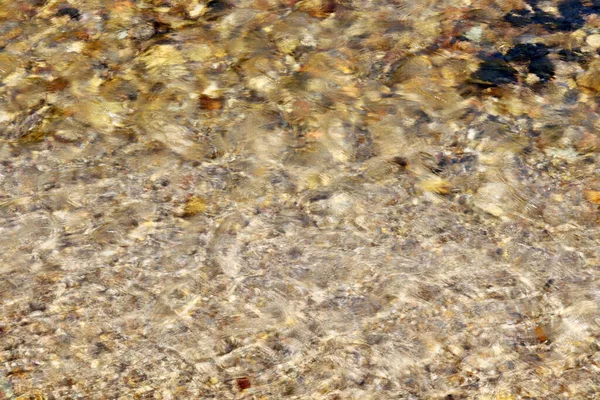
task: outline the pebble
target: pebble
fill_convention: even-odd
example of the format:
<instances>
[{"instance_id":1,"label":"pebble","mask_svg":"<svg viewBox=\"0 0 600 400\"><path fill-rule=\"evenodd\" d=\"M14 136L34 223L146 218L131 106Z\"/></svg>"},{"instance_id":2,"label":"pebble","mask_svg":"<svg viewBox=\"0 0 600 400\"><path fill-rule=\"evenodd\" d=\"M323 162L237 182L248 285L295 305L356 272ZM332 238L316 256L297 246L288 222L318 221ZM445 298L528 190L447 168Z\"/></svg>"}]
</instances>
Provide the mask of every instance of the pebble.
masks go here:
<instances>
[{"instance_id":1,"label":"pebble","mask_svg":"<svg viewBox=\"0 0 600 400\"><path fill-rule=\"evenodd\" d=\"M494 182L486 184L479 189L475 197L474 204L485 212L497 217L503 217L506 213L508 204L507 199L509 188L503 183Z\"/></svg>"},{"instance_id":2,"label":"pebble","mask_svg":"<svg viewBox=\"0 0 600 400\"><path fill-rule=\"evenodd\" d=\"M589 35L586 39L586 43L593 48L596 49L600 48L600 34L591 34L593 35Z\"/></svg>"},{"instance_id":3,"label":"pebble","mask_svg":"<svg viewBox=\"0 0 600 400\"><path fill-rule=\"evenodd\" d=\"M586 190L585 192L584 190L584 195L588 202L595 205L600 205L600 191L596 190Z\"/></svg>"}]
</instances>

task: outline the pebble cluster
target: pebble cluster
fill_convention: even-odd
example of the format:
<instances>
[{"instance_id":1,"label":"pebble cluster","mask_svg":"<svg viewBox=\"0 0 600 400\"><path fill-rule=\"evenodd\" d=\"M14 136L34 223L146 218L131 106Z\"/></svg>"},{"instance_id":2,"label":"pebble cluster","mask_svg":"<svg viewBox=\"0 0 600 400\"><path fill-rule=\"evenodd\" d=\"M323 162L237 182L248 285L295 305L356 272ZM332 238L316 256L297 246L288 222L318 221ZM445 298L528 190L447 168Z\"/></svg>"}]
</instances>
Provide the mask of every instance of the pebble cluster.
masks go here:
<instances>
[{"instance_id":1,"label":"pebble cluster","mask_svg":"<svg viewBox=\"0 0 600 400\"><path fill-rule=\"evenodd\" d=\"M600 102L600 4L595 0L385 0L17 0L0 2L0 399L536 399L547 398L590 399L600 393Z\"/></svg>"}]
</instances>

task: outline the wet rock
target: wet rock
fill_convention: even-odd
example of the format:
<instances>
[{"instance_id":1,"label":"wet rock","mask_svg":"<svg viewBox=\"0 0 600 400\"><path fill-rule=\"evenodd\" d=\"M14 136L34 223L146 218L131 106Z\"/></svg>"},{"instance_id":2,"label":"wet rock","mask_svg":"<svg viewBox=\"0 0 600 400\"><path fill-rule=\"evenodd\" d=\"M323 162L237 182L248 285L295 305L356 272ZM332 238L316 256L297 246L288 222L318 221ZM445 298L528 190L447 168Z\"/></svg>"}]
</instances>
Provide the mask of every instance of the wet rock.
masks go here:
<instances>
[{"instance_id":1,"label":"wet rock","mask_svg":"<svg viewBox=\"0 0 600 400\"><path fill-rule=\"evenodd\" d=\"M586 39L586 43L593 48L596 49L600 48L600 34L591 34L593 35L589 35Z\"/></svg>"},{"instance_id":2,"label":"wet rock","mask_svg":"<svg viewBox=\"0 0 600 400\"><path fill-rule=\"evenodd\" d=\"M566 0L559 3L557 8L560 15L551 14L541 9L535 4L532 5L531 10L525 9L515 9L506 14L503 19L515 27L522 28L532 24L539 25L551 32L568 32L576 30L582 27L585 22L584 16L596 13L598 12L598 7L594 5L585 5L579 0Z\"/></svg>"},{"instance_id":3,"label":"wet rock","mask_svg":"<svg viewBox=\"0 0 600 400\"><path fill-rule=\"evenodd\" d=\"M503 19L507 22L516 27L521 28L533 23L532 21L531 14L528 10L524 9L514 10L506 14Z\"/></svg>"},{"instance_id":4,"label":"wet rock","mask_svg":"<svg viewBox=\"0 0 600 400\"><path fill-rule=\"evenodd\" d=\"M539 77L541 82L546 82L554 77L555 73L555 69L553 64L549 58L544 56L544 57L535 58L530 62L528 70L532 73Z\"/></svg>"},{"instance_id":5,"label":"wet rock","mask_svg":"<svg viewBox=\"0 0 600 400\"><path fill-rule=\"evenodd\" d=\"M581 0L564 0L558 4L558 10L563 19L565 24L570 24L573 28L577 28L583 25L584 21L583 16L584 14L588 14L592 11L589 8L584 6Z\"/></svg>"},{"instance_id":6,"label":"wet rock","mask_svg":"<svg viewBox=\"0 0 600 400\"><path fill-rule=\"evenodd\" d=\"M405 169L407 168L409 164L408 160L405 157L399 156L392 158L392 163L396 164L397 165L403 169Z\"/></svg>"},{"instance_id":7,"label":"wet rock","mask_svg":"<svg viewBox=\"0 0 600 400\"><path fill-rule=\"evenodd\" d=\"M187 201L184 207L182 216L187 217L191 217L197 215L206 211L207 205L205 199L197 196L194 196Z\"/></svg>"},{"instance_id":8,"label":"wet rock","mask_svg":"<svg viewBox=\"0 0 600 400\"><path fill-rule=\"evenodd\" d=\"M529 43L523 44L518 44L513 47L506 53L505 58L508 61L520 61L518 62L529 61L547 55L549 51L546 46L540 43L533 44Z\"/></svg>"},{"instance_id":9,"label":"wet rock","mask_svg":"<svg viewBox=\"0 0 600 400\"><path fill-rule=\"evenodd\" d=\"M216 110L220 110L223 106L223 99L219 98L214 98L203 94L203 95L200 96L200 108L203 109L212 111Z\"/></svg>"},{"instance_id":10,"label":"wet rock","mask_svg":"<svg viewBox=\"0 0 600 400\"><path fill-rule=\"evenodd\" d=\"M600 135L593 133L585 132L579 137L574 140L573 145L578 152L583 154L590 153L594 153L600 151Z\"/></svg>"},{"instance_id":11,"label":"wet rock","mask_svg":"<svg viewBox=\"0 0 600 400\"><path fill-rule=\"evenodd\" d=\"M73 20L79 20L81 19L81 15L80 11L76 8L70 7L66 7L59 9L56 14L57 17L68 16Z\"/></svg>"},{"instance_id":12,"label":"wet rock","mask_svg":"<svg viewBox=\"0 0 600 400\"><path fill-rule=\"evenodd\" d=\"M509 62L527 63L529 64L528 68L529 72L536 75L540 81L545 82L554 77L554 66L551 61L547 56L549 52L548 48L543 44L539 43L534 44L528 43L522 43L516 45L509 50L504 57L505 60Z\"/></svg>"},{"instance_id":13,"label":"wet rock","mask_svg":"<svg viewBox=\"0 0 600 400\"><path fill-rule=\"evenodd\" d=\"M580 86L597 91L600 91L600 61L596 61L591 64L586 72L582 74L577 77L577 82Z\"/></svg>"},{"instance_id":14,"label":"wet rock","mask_svg":"<svg viewBox=\"0 0 600 400\"><path fill-rule=\"evenodd\" d=\"M489 61L484 61L480 64L479 69L471 76L475 83L485 86L496 86L504 84L517 83L517 71L506 62L503 60L491 60Z\"/></svg>"},{"instance_id":15,"label":"wet rock","mask_svg":"<svg viewBox=\"0 0 600 400\"><path fill-rule=\"evenodd\" d=\"M559 59L563 61L570 62L574 62L572 61L579 62L579 63L584 62L587 58L585 54L581 52L581 49L577 48L573 48L575 49L562 49L558 51Z\"/></svg>"},{"instance_id":16,"label":"wet rock","mask_svg":"<svg viewBox=\"0 0 600 400\"><path fill-rule=\"evenodd\" d=\"M153 31L153 35L165 35L173 31L172 27L167 23L155 20L152 20L151 23L152 23Z\"/></svg>"},{"instance_id":17,"label":"wet rock","mask_svg":"<svg viewBox=\"0 0 600 400\"><path fill-rule=\"evenodd\" d=\"M29 309L32 311L45 311L47 307L46 304L40 301L34 301L29 303Z\"/></svg>"},{"instance_id":18,"label":"wet rock","mask_svg":"<svg viewBox=\"0 0 600 400\"><path fill-rule=\"evenodd\" d=\"M131 32L131 36L138 40L147 40L154 36L155 32L155 26L151 23L144 23L136 25L132 28Z\"/></svg>"},{"instance_id":19,"label":"wet rock","mask_svg":"<svg viewBox=\"0 0 600 400\"><path fill-rule=\"evenodd\" d=\"M205 15L204 13L205 18L209 21L213 21L218 19L226 14L228 10L232 8L231 4L224 0L210 0L207 4L207 9Z\"/></svg>"},{"instance_id":20,"label":"wet rock","mask_svg":"<svg viewBox=\"0 0 600 400\"><path fill-rule=\"evenodd\" d=\"M596 205L600 205L600 191L594 190L584 190L584 195L587 201L592 204Z\"/></svg>"},{"instance_id":21,"label":"wet rock","mask_svg":"<svg viewBox=\"0 0 600 400\"><path fill-rule=\"evenodd\" d=\"M497 217L501 217L505 215L509 209L511 204L509 192L510 193L509 187L505 184L501 183L488 183L483 186L477 191L474 202L475 206L492 215Z\"/></svg>"},{"instance_id":22,"label":"wet rock","mask_svg":"<svg viewBox=\"0 0 600 400\"><path fill-rule=\"evenodd\" d=\"M243 391L247 389L251 388L251 382L249 378L247 377L243 377L241 378L237 378L236 381L238 387L240 391Z\"/></svg>"},{"instance_id":23,"label":"wet rock","mask_svg":"<svg viewBox=\"0 0 600 400\"><path fill-rule=\"evenodd\" d=\"M333 0L303 0L297 4L298 9L305 12L310 15L317 18L325 18L335 11L336 7L336 2Z\"/></svg>"}]
</instances>

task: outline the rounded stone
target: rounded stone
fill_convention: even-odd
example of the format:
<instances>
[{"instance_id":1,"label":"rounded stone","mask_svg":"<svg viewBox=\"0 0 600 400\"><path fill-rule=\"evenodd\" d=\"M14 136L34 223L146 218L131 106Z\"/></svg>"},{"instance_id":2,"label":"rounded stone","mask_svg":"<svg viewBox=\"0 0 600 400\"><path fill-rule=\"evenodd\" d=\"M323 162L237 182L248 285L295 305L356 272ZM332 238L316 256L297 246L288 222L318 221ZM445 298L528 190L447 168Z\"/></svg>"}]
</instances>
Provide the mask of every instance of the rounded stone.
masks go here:
<instances>
[{"instance_id":1,"label":"rounded stone","mask_svg":"<svg viewBox=\"0 0 600 400\"><path fill-rule=\"evenodd\" d=\"M593 35L589 35L586 39L586 43L590 46L594 48L600 48L600 34L591 34Z\"/></svg>"}]
</instances>

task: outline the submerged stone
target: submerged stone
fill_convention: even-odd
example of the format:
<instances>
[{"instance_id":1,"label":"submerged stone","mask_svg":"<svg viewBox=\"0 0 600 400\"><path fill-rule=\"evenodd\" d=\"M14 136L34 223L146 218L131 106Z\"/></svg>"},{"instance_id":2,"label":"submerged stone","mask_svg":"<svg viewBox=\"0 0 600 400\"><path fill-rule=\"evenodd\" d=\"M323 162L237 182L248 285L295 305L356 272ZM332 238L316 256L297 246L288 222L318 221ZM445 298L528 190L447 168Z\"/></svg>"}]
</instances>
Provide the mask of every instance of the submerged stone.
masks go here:
<instances>
[{"instance_id":1,"label":"submerged stone","mask_svg":"<svg viewBox=\"0 0 600 400\"><path fill-rule=\"evenodd\" d=\"M476 83L484 85L495 86L503 84L513 83L517 82L517 71L504 61L502 60L489 60L481 63L478 70L472 75L472 77Z\"/></svg>"},{"instance_id":2,"label":"submerged stone","mask_svg":"<svg viewBox=\"0 0 600 400\"><path fill-rule=\"evenodd\" d=\"M549 58L544 56L544 57L535 58L530 62L529 67L529 72L530 72L538 76L543 83L553 78L555 70L554 66Z\"/></svg>"},{"instance_id":3,"label":"submerged stone","mask_svg":"<svg viewBox=\"0 0 600 400\"><path fill-rule=\"evenodd\" d=\"M523 43L516 45L508 51L505 57L506 61L530 61L535 58L543 57L549 53L549 51L544 44L538 43L534 44L528 43Z\"/></svg>"},{"instance_id":4,"label":"submerged stone","mask_svg":"<svg viewBox=\"0 0 600 400\"><path fill-rule=\"evenodd\" d=\"M524 9L522 10L514 10L506 14L503 19L507 22L516 27L524 27L528 25L533 23L531 17L530 12Z\"/></svg>"},{"instance_id":5,"label":"submerged stone","mask_svg":"<svg viewBox=\"0 0 600 400\"><path fill-rule=\"evenodd\" d=\"M558 53L560 60L568 62L576 61L577 62L582 62L586 60L586 58L579 48L576 48L571 50L565 49L561 49Z\"/></svg>"},{"instance_id":6,"label":"submerged stone","mask_svg":"<svg viewBox=\"0 0 600 400\"><path fill-rule=\"evenodd\" d=\"M59 9L59 10L56 14L57 17L68 16L73 20L79 20L81 17L80 11L76 8L70 7L66 7Z\"/></svg>"},{"instance_id":7,"label":"submerged stone","mask_svg":"<svg viewBox=\"0 0 600 400\"><path fill-rule=\"evenodd\" d=\"M581 0L566 0L558 4L558 9L559 15L553 15L537 7L537 2L529 2L533 10L522 9L512 10L504 16L503 20L514 26L521 28L531 24L541 25L549 31L560 31L565 32L577 30L583 26L585 22L584 16L600 12L600 7L595 3L588 5L583 4Z\"/></svg>"}]
</instances>

